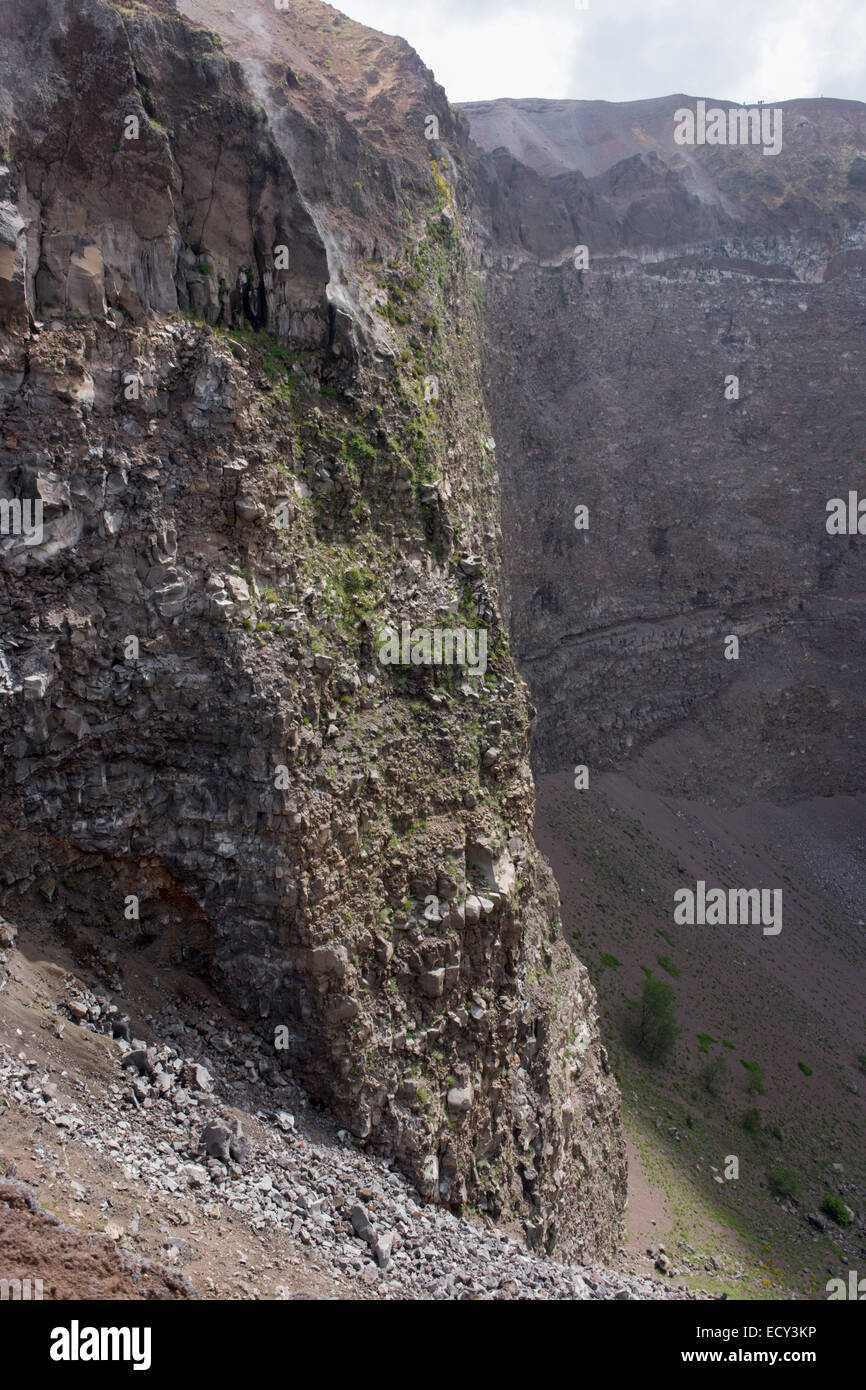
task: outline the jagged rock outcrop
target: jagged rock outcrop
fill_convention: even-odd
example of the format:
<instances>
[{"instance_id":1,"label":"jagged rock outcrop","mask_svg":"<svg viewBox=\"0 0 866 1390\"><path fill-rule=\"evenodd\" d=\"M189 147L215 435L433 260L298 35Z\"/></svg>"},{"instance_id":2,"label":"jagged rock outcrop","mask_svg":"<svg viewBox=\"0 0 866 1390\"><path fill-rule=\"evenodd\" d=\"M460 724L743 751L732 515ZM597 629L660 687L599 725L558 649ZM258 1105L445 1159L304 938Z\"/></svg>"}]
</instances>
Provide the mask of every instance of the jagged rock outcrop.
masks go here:
<instances>
[{"instance_id":1,"label":"jagged rock outcrop","mask_svg":"<svg viewBox=\"0 0 866 1390\"><path fill-rule=\"evenodd\" d=\"M466 127L407 44L371 33L313 0L280 12L262 0L227 14L208 4L111 6L104 0L29 0L4 6L0 292L3 530L0 543L3 902L24 935L29 920L51 925L114 986L128 952L201 970L273 1042L274 1056L363 1140L395 1157L430 1200L521 1216L534 1245L587 1256L610 1253L617 1240L626 1177L618 1095L599 1036L592 987L560 940L556 886L532 842L531 710L504 631L495 447L481 396L476 212ZM381 662L382 631L403 627L487 633L486 670ZM439 139L424 138L428 114L439 120Z\"/></svg>"},{"instance_id":2,"label":"jagged rock outcrop","mask_svg":"<svg viewBox=\"0 0 866 1390\"><path fill-rule=\"evenodd\" d=\"M15 170L3 173L7 211L0 234L7 245L16 229L15 260L0 279L7 314L36 313L92 319L117 309L125 322L142 323L149 313L190 310L210 324L253 323L310 348L325 345L329 331L326 251L300 195L290 168L239 70L211 34L180 22L170 6L118 8L102 3L58 4L48 3L4 6L5 149L12 139ZM274 251L280 245L292 246L289 266Z\"/></svg>"}]
</instances>

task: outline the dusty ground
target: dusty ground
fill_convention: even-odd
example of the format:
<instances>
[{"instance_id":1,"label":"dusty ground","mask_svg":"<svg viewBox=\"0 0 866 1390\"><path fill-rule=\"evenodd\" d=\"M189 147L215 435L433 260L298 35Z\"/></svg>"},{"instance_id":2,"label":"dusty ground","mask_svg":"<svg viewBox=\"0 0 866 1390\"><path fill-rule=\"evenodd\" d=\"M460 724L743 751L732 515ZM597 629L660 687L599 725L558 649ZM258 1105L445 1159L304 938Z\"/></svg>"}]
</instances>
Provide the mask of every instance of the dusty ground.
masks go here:
<instances>
[{"instance_id":1,"label":"dusty ground","mask_svg":"<svg viewBox=\"0 0 866 1390\"><path fill-rule=\"evenodd\" d=\"M674 1217L663 1190L653 1182L645 1170L640 1154L631 1139L627 1137L627 1150L629 1170L629 1197L626 1218L626 1247L630 1255L638 1259L644 1255L648 1246L658 1243L664 1244L672 1230Z\"/></svg>"},{"instance_id":2,"label":"dusty ground","mask_svg":"<svg viewBox=\"0 0 866 1390\"><path fill-rule=\"evenodd\" d=\"M192 1297L192 1288L184 1277L162 1266L124 1252L109 1235L83 1231L75 1225L62 1222L39 1205L33 1188L7 1177L0 1182L0 1265L7 1280L30 1281L31 1292L40 1282L43 1299L173 1299ZM15 1167L14 1160L6 1159L7 1168Z\"/></svg>"},{"instance_id":3,"label":"dusty ground","mask_svg":"<svg viewBox=\"0 0 866 1390\"><path fill-rule=\"evenodd\" d=\"M113 1158L95 1152L46 1122L5 1105L0 1096L0 1175L19 1179L32 1189L42 1214L35 1216L18 1203L13 1211L0 1209L0 1266L4 1277L43 1277L46 1298L54 1286L58 1297L188 1297L192 1289L203 1298L351 1298L358 1295L353 1283L324 1271L306 1248L277 1229L255 1231L245 1219L223 1204L212 1218L204 1219L183 1195L157 1193L145 1183L126 1179ZM9 958L10 979L0 999L0 1043L39 1062L57 1084L59 1096L79 1105L102 1095L117 1078L117 1053L110 1040L66 1022L60 1038L50 1009L81 974L61 948L51 947L54 958L29 958L16 949ZM132 1017L134 1035L152 1041L157 1034L143 1019L155 1006L161 991L185 983L163 970L154 986L152 971L145 969L129 980L139 1005ZM127 1256L158 1263L143 1285L121 1268ZM257 1122L251 1116L244 1126L254 1140ZM184 988L201 992L201 985L189 979ZM48 1213L64 1225L62 1231L48 1220Z\"/></svg>"}]
</instances>

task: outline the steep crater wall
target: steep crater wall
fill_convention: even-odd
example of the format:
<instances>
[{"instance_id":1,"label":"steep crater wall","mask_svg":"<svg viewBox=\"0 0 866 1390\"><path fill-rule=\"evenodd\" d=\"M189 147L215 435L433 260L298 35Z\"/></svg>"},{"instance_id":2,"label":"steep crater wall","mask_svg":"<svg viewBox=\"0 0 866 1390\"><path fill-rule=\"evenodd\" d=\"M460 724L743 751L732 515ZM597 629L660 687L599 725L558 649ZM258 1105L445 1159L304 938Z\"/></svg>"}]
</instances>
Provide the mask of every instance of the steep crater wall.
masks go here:
<instances>
[{"instance_id":1,"label":"steep crater wall","mask_svg":"<svg viewBox=\"0 0 866 1390\"><path fill-rule=\"evenodd\" d=\"M510 656L504 622L495 452L481 395L479 306L472 256L473 210L465 129L411 49L303 0L287 16L262 3L249 8L242 33L217 6L188 22L162 2L117 9L100 1L32 3L12 20L4 72L5 322L0 363L3 498L43 508L41 533L2 536L2 911L20 926L49 924L118 991L126 952L200 971L274 1043L273 1071L287 1067L365 1143L393 1156L430 1200L521 1218L534 1245L570 1254L610 1254L617 1246L626 1179L618 1095L600 1038L589 977L561 944L555 883L533 844L529 699ZM386 666L378 658L384 624L486 630L488 670ZM36 83L20 71L26 33L39 32ZM451 145L423 139L431 102ZM285 238L290 266L280 279L271 254ZM139 140L121 144L127 115L139 116Z\"/></svg>"},{"instance_id":2,"label":"steep crater wall","mask_svg":"<svg viewBox=\"0 0 866 1390\"><path fill-rule=\"evenodd\" d=\"M688 727L702 736L689 785L712 795L778 799L863 789L863 665L864 583L862 541L826 533L826 503L861 485L864 282L861 247L866 224L860 177L864 108L848 103L787 103L784 151L772 160L751 149L683 151L672 146L673 108L691 100L680 96L660 103L488 103L464 108L488 150L476 163L476 181L486 214L487 400L499 446L511 628L516 654L540 712L533 756L545 772L584 762L598 769L617 766L664 733ZM725 637L739 636L740 660L725 660ZM589 508L588 528L574 526L578 506ZM509 139L536 168L524 164L504 145ZM572 254L579 244L588 248L589 268ZM629 154L635 140L653 148Z\"/></svg>"}]
</instances>

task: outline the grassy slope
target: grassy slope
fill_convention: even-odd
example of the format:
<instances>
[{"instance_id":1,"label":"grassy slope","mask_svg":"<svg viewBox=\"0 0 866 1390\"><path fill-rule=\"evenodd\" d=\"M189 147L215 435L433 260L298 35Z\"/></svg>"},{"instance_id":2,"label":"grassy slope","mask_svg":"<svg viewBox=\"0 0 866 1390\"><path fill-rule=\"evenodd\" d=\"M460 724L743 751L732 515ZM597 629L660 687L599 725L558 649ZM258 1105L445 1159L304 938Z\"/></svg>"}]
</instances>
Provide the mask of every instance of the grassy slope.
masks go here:
<instances>
[{"instance_id":1,"label":"grassy slope","mask_svg":"<svg viewBox=\"0 0 866 1390\"><path fill-rule=\"evenodd\" d=\"M824 1297L827 1277L856 1267L863 1235L858 1233L864 1174L857 1052L863 1050L861 930L841 900L822 891L815 865L804 862L795 843L783 844L784 817L770 808L724 813L680 799L652 797L618 775L600 779L592 790L576 792L567 774L540 779L537 837L554 866L563 896L563 923L567 938L590 970L599 993L605 1036L624 1092L626 1124L648 1179L664 1188L675 1222L666 1244L676 1257L678 1239L691 1245L702 1268L704 1255L716 1257L728 1270L714 1282L733 1296ZM763 937L759 927L681 927L673 925L673 889L702 877L710 885L783 888L784 924L779 937ZM629 1040L647 970L674 985L680 1033L672 1059L659 1067L644 1063ZM830 1223L821 1237L805 1221L828 1192L838 1193L859 1216L844 1232ZM794 1171L798 1185L795 1202L778 1200L770 1190L766 1172L779 1162ZM700 1069L721 1058L722 1076L714 1095L701 1082ZM821 804L799 811L790 824L820 823ZM740 1178L719 1183L728 1154L739 1157ZM765 1094L755 1092L745 1061L759 1064ZM744 1130L741 1117L752 1108L761 1114L758 1133Z\"/></svg>"}]
</instances>

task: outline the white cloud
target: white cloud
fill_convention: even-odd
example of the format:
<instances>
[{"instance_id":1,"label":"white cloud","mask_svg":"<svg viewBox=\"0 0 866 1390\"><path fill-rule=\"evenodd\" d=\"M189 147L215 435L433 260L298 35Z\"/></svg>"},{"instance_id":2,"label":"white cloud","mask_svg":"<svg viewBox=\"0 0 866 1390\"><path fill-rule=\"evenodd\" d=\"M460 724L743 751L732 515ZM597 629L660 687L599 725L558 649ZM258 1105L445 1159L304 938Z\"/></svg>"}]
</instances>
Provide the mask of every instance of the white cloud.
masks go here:
<instances>
[{"instance_id":1,"label":"white cloud","mask_svg":"<svg viewBox=\"0 0 866 1390\"><path fill-rule=\"evenodd\" d=\"M576 8L573 0L525 0L522 4L488 0L357 0L343 0L337 6L352 17L375 28L405 36L435 73L452 101L481 100L498 96L629 100L678 92L752 102L821 95L866 100L866 9L860 0L723 0L697 7L692 0L590 0L587 12Z\"/></svg>"}]
</instances>

